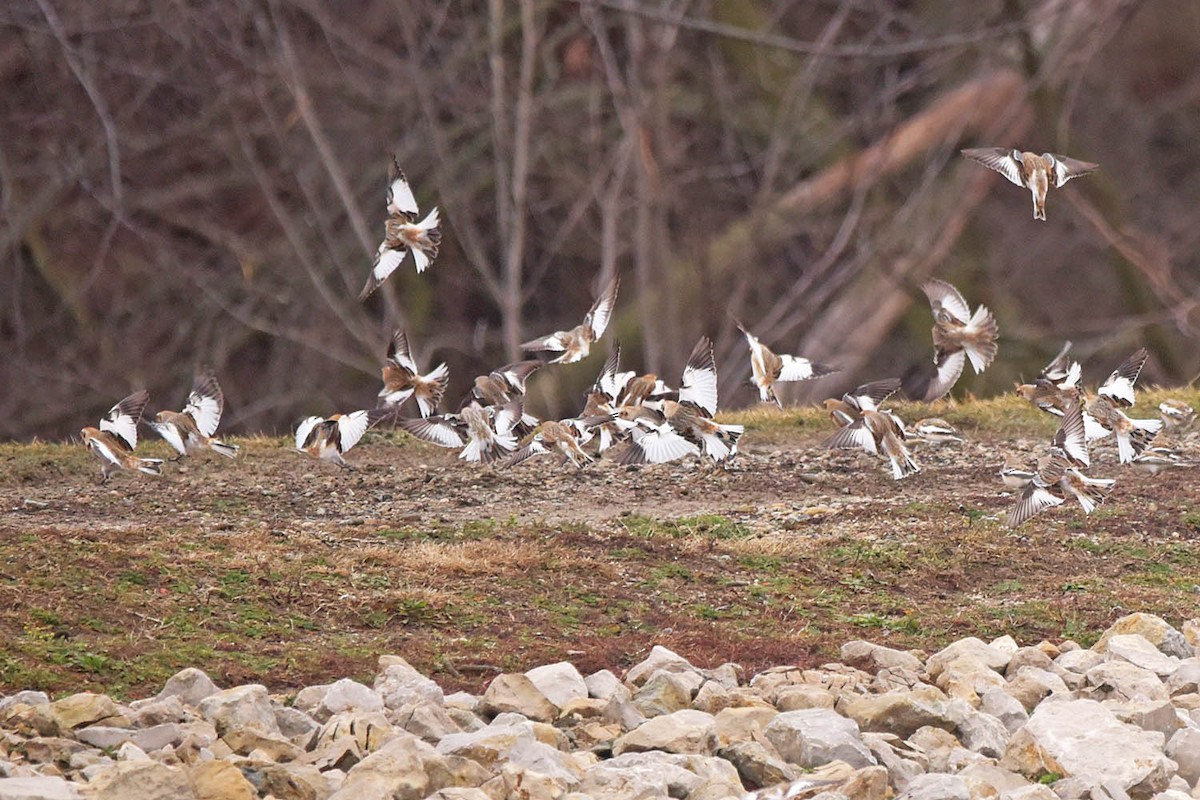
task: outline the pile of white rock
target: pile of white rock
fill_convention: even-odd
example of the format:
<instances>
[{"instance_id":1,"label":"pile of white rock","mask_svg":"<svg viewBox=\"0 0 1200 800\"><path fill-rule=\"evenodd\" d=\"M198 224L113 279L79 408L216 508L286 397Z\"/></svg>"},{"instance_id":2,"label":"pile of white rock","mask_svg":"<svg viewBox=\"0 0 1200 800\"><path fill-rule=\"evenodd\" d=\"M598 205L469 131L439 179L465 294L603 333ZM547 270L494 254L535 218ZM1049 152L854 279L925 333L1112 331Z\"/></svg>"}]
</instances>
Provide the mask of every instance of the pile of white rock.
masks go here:
<instances>
[{"instance_id":1,"label":"pile of white rock","mask_svg":"<svg viewBox=\"0 0 1200 800\"><path fill-rule=\"evenodd\" d=\"M276 697L258 684L220 690L201 670L186 669L170 679L158 696L121 705L104 695L80 693L53 702L42 692L21 691L0 702L0 800L252 800L621 800L680 799L943 800L1200 799L1200 619L1175 629L1157 616L1134 614L1121 619L1089 650L1070 642L1021 647L1008 636L987 643L967 637L928 657L857 640L842 647L842 662L811 669L776 667L744 680L736 664L703 670L661 646L620 678L607 670L585 676L566 661L496 677L481 696L444 691L398 656L383 656L372 687L347 679Z\"/></svg>"}]
</instances>

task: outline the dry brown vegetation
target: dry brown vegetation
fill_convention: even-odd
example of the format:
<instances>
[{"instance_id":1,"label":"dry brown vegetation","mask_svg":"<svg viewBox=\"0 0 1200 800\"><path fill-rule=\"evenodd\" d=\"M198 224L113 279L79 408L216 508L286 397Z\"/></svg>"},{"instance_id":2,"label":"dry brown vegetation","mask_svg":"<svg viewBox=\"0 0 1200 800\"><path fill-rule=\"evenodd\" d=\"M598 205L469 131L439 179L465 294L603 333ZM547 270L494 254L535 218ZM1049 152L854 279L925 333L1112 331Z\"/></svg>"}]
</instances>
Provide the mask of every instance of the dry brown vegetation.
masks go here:
<instances>
[{"instance_id":1,"label":"dry brown vegetation","mask_svg":"<svg viewBox=\"0 0 1200 800\"><path fill-rule=\"evenodd\" d=\"M79 445L0 445L0 692L33 687L59 692L91 688L129 697L153 693L176 669L198 665L224 685L255 680L280 691L349 675L369 680L379 654L399 653L447 687L478 689L495 673L568 658L582 669L624 669L659 642L708 667L734 660L751 672L780 663L816 664L836 658L841 643L857 638L931 650L960 637L1011 634L1024 643L1072 638L1088 645L1116 617L1137 609L1178 621L1193 616L1200 562L1200 477L1194 468L1154 476L1116 465L1113 452L1102 449L1094 473L1119 480L1109 502L1088 518L1072 506L1053 510L1014 532L1002 523L1011 501L996 476L1003 452L1035 453L1054 429L1053 420L1011 399L935 407L901 406L909 419L935 411L965 431L967 444L921 449L922 473L893 483L881 462L864 454L822 451L828 423L816 410L747 412L743 451L729 472L699 470L694 463L629 470L605 461L579 473L534 461L504 472L462 464L452 454L389 432L373 432L349 456L353 472L310 461L276 438L244 438L236 463L207 454L168 467L161 480L123 472L101 487L97 461ZM1146 414L1165 394L1149 392L1138 411ZM1194 458L1200 447L1194 437L1186 445ZM1200 394L1172 393L1197 404Z\"/></svg>"},{"instance_id":2,"label":"dry brown vegetation","mask_svg":"<svg viewBox=\"0 0 1200 800\"><path fill-rule=\"evenodd\" d=\"M59 438L91 421L132 388L149 387L161 408L181 402L196 364L212 363L225 384L232 432L283 431L301 415L373 403L378 366L393 326L406 325L420 356L450 362L455 400L471 376L515 357L517 341L578 322L595 289L617 270L625 277L614 327L630 365L674 377L699 333L715 337L726 405L748 404L744 348L727 314L735 312L769 343L843 365L846 386L928 360L928 314L917 285L935 272L996 312L1004 338L999 362L965 389L989 395L1033 371L1069 337L1081 357L1113 364L1143 342L1155 351L1149 377L1178 385L1200 372L1196 325L1200 102L1200 9L1166 0L996 0L918 3L772 0L369 0L345 15L316 0L211 0L180 5L132 0L17 0L0 8L0 386L0 438ZM384 177L394 150L425 207L438 204L446 221L443 253L426 276L403 268L364 308L354 301L382 231ZM1102 171L1051 196L1048 223L1032 222L1028 198L994 174L958 159L957 148L991 143L1058 151L1101 163ZM537 413L573 414L578 391L596 372L589 364L539 374L532 390Z\"/></svg>"}]
</instances>

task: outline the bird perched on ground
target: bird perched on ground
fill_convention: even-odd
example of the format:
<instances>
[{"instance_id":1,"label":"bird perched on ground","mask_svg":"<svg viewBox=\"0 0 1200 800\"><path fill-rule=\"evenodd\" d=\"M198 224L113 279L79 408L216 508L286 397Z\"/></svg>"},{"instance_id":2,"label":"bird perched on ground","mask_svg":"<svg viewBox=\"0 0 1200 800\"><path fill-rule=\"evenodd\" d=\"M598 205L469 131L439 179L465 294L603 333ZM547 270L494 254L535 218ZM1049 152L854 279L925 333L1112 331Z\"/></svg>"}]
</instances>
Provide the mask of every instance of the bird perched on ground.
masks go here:
<instances>
[{"instance_id":1,"label":"bird perched on ground","mask_svg":"<svg viewBox=\"0 0 1200 800\"><path fill-rule=\"evenodd\" d=\"M1007 454L1004 457L1004 464L998 474L1005 486L1014 489L1022 489L1027 486L1037 473L1027 467L1024 461L1015 456Z\"/></svg>"},{"instance_id":2,"label":"bird perched on ground","mask_svg":"<svg viewBox=\"0 0 1200 800\"><path fill-rule=\"evenodd\" d=\"M447 413L422 419L401 419L398 424L401 428L420 439L447 448L460 449L459 458L472 463L489 464L517 448L517 440L512 431L522 417L521 402L514 401L502 406L484 406L472 397L458 413Z\"/></svg>"},{"instance_id":3,"label":"bird perched on ground","mask_svg":"<svg viewBox=\"0 0 1200 800\"><path fill-rule=\"evenodd\" d=\"M1132 419L1122 411L1135 403L1134 386L1148 357L1146 348L1141 348L1124 361L1105 381L1099 388L1096 396L1087 402L1085 424L1088 417L1095 422L1088 435L1089 439L1103 438L1111 433L1116 439L1120 463L1129 463L1148 446L1150 442L1163 426L1162 419Z\"/></svg>"},{"instance_id":4,"label":"bird perched on ground","mask_svg":"<svg viewBox=\"0 0 1200 800\"><path fill-rule=\"evenodd\" d=\"M850 425L859 418L864 410L876 410L886 399L899 390L901 383L900 379L890 378L864 384L838 398L831 398L823 401L823 405L837 427Z\"/></svg>"},{"instance_id":5,"label":"bird perched on ground","mask_svg":"<svg viewBox=\"0 0 1200 800\"><path fill-rule=\"evenodd\" d=\"M428 417L435 412L442 399L449 381L449 371L446 363L441 363L426 375L421 375L411 354L409 343L405 331L398 329L394 332L388 351L388 363L383 366L381 372L384 385L379 394L382 403L394 409L399 407L410 398L415 398L421 417Z\"/></svg>"},{"instance_id":6,"label":"bird perched on ground","mask_svg":"<svg viewBox=\"0 0 1200 800\"><path fill-rule=\"evenodd\" d=\"M296 450L319 460L329 460L348 470L350 466L342 456L358 443L367 430L395 413L393 408L379 408L369 410L361 410L346 414L335 414L327 418L312 416L303 419L296 428L295 441Z\"/></svg>"},{"instance_id":7,"label":"bird perched on ground","mask_svg":"<svg viewBox=\"0 0 1200 800\"><path fill-rule=\"evenodd\" d=\"M964 440L957 430L943 419L936 417L921 419L907 429L917 441L940 444L953 442L961 444Z\"/></svg>"},{"instance_id":8,"label":"bird perched on ground","mask_svg":"<svg viewBox=\"0 0 1200 800\"><path fill-rule=\"evenodd\" d=\"M196 450L207 448L232 459L237 456L238 446L213 439L223 412L223 394L215 376L210 371L206 370L195 376L192 389L185 407L181 412L162 410L148 424L180 454L176 460Z\"/></svg>"},{"instance_id":9,"label":"bird perched on ground","mask_svg":"<svg viewBox=\"0 0 1200 800\"><path fill-rule=\"evenodd\" d=\"M1049 153L1037 154L1002 148L976 148L961 150L962 155L1000 173L1014 184L1029 189L1032 195L1034 219L1045 220L1045 199L1049 187L1061 188L1070 179L1092 173L1100 167L1096 164Z\"/></svg>"},{"instance_id":10,"label":"bird perched on ground","mask_svg":"<svg viewBox=\"0 0 1200 800\"><path fill-rule=\"evenodd\" d=\"M1186 458L1182 449L1178 443L1160 433L1147 447L1132 460L1132 465L1140 470L1154 474L1170 469L1195 466L1194 462Z\"/></svg>"},{"instance_id":11,"label":"bird perched on ground","mask_svg":"<svg viewBox=\"0 0 1200 800\"><path fill-rule=\"evenodd\" d=\"M1174 433L1179 433L1187 430L1195 422L1196 414L1192 407L1182 401L1170 398L1159 404L1159 413L1165 429Z\"/></svg>"},{"instance_id":12,"label":"bird perched on ground","mask_svg":"<svg viewBox=\"0 0 1200 800\"><path fill-rule=\"evenodd\" d=\"M419 208L407 179L393 155L388 187L386 207L388 218L385 222L385 236L378 249L371 272L359 296L359 300L363 301L402 264L408 252L412 252L417 274L422 273L437 256L440 244L439 215L436 206L422 221L417 222Z\"/></svg>"},{"instance_id":13,"label":"bird perched on ground","mask_svg":"<svg viewBox=\"0 0 1200 800\"><path fill-rule=\"evenodd\" d=\"M996 342L998 331L994 317L985 306L978 306L973 315L965 300L955 287L944 281L932 279L923 283L922 288L930 303L934 319L932 331L936 372L925 393L924 400L928 402L941 398L951 390L961 375L965 361L969 360L976 375L982 372L992 363L997 351Z\"/></svg>"},{"instance_id":14,"label":"bird perched on ground","mask_svg":"<svg viewBox=\"0 0 1200 800\"><path fill-rule=\"evenodd\" d=\"M1066 403L1080 398L1079 382L1081 375L1080 364L1067 356L1073 343L1067 341L1056 357L1046 366L1032 384L1017 384L1016 393L1043 411L1060 416Z\"/></svg>"},{"instance_id":15,"label":"bird perched on ground","mask_svg":"<svg viewBox=\"0 0 1200 800\"><path fill-rule=\"evenodd\" d=\"M82 441L102 461L102 483L106 483L114 472L119 469L134 470L153 475L161 475L163 460L154 458L143 458L132 455L137 443L137 426L142 417L149 395L144 389L130 395L111 408L99 424L99 429L87 426L81 430Z\"/></svg>"},{"instance_id":16,"label":"bird perched on ground","mask_svg":"<svg viewBox=\"0 0 1200 800\"><path fill-rule=\"evenodd\" d=\"M576 429L563 422L548 420L540 423L528 443L513 453L505 463L508 468L538 455L558 453L561 457L561 464L570 463L578 469L582 469L586 465L592 463L593 459L581 447Z\"/></svg>"},{"instance_id":17,"label":"bird perched on ground","mask_svg":"<svg viewBox=\"0 0 1200 800\"><path fill-rule=\"evenodd\" d=\"M775 392L774 387L775 383L811 380L839 371L834 367L793 355L777 354L767 347L744 327L741 322L735 319L735 323L746 339L750 349L752 374L751 383L758 389L761 402L773 402L782 409L782 404Z\"/></svg>"},{"instance_id":18,"label":"bird perched on ground","mask_svg":"<svg viewBox=\"0 0 1200 800\"><path fill-rule=\"evenodd\" d=\"M589 354L591 344L600 339L609 324L615 303L619 284L619 278L615 275L607 287L596 300L581 324L567 331L560 331L523 343L520 348L529 351L541 351L561 353L556 357L551 359L549 363L571 364L581 360Z\"/></svg>"}]
</instances>

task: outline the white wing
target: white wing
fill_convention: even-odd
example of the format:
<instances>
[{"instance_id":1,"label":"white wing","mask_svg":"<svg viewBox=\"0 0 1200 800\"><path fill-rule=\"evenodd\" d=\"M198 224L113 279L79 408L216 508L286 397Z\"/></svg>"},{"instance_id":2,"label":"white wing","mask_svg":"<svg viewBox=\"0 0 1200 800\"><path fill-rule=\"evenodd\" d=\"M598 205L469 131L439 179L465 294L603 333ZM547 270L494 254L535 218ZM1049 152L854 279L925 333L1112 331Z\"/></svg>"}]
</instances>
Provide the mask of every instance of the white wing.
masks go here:
<instances>
[{"instance_id":1,"label":"white wing","mask_svg":"<svg viewBox=\"0 0 1200 800\"><path fill-rule=\"evenodd\" d=\"M138 438L137 429L137 424L141 417L148 398L148 393L145 389L130 395L111 408L109 412L99 423L100 429L113 434L124 441L131 451L136 448Z\"/></svg>"},{"instance_id":2,"label":"white wing","mask_svg":"<svg viewBox=\"0 0 1200 800\"><path fill-rule=\"evenodd\" d=\"M339 417L337 422L340 444L340 452L344 453L350 450L361 438L371 425L370 412L366 410L360 410Z\"/></svg>"},{"instance_id":3,"label":"white wing","mask_svg":"<svg viewBox=\"0 0 1200 800\"><path fill-rule=\"evenodd\" d=\"M181 436L179 430L174 424L166 423L150 422L149 425L155 431L174 449L182 455L187 455L187 450L186 445Z\"/></svg>"},{"instance_id":4,"label":"white wing","mask_svg":"<svg viewBox=\"0 0 1200 800\"><path fill-rule=\"evenodd\" d=\"M447 421L444 417L433 416L425 419L406 419L399 422L400 427L416 437L442 447L453 448L460 448L466 443L456 426Z\"/></svg>"},{"instance_id":5,"label":"white wing","mask_svg":"<svg viewBox=\"0 0 1200 800\"><path fill-rule=\"evenodd\" d=\"M1024 186L1021 176L1021 167L1019 161L1013 155L1018 151L1011 151L1004 148L977 148L961 150L962 155L996 171L1018 186Z\"/></svg>"},{"instance_id":6,"label":"white wing","mask_svg":"<svg viewBox=\"0 0 1200 800\"><path fill-rule=\"evenodd\" d=\"M392 171L387 196L387 210L390 215L404 215L414 219L418 213L419 209L406 177L393 156Z\"/></svg>"},{"instance_id":7,"label":"white wing","mask_svg":"<svg viewBox=\"0 0 1200 800\"><path fill-rule=\"evenodd\" d=\"M831 449L861 449L876 455L878 451L874 435L867 429L863 420L859 419L841 428L825 440L824 447Z\"/></svg>"},{"instance_id":8,"label":"white wing","mask_svg":"<svg viewBox=\"0 0 1200 800\"><path fill-rule=\"evenodd\" d=\"M679 393L679 401L692 403L710 415L716 414L718 405L717 378L711 343L703 336L694 349L684 370Z\"/></svg>"},{"instance_id":9,"label":"white wing","mask_svg":"<svg viewBox=\"0 0 1200 800\"><path fill-rule=\"evenodd\" d=\"M783 354L779 356L782 362L782 369L777 380L784 382L807 380L815 376L812 362L805 358Z\"/></svg>"},{"instance_id":10,"label":"white wing","mask_svg":"<svg viewBox=\"0 0 1200 800\"><path fill-rule=\"evenodd\" d=\"M372 268L372 278L376 284L381 283L403 263L407 249L392 249L381 244Z\"/></svg>"},{"instance_id":11,"label":"white wing","mask_svg":"<svg viewBox=\"0 0 1200 800\"><path fill-rule=\"evenodd\" d=\"M941 357L936 361L936 373L927 390L924 398L927 403L939 399L948 393L959 379L963 371L966 360L966 351L958 350L950 353L937 354Z\"/></svg>"},{"instance_id":12,"label":"white wing","mask_svg":"<svg viewBox=\"0 0 1200 800\"><path fill-rule=\"evenodd\" d=\"M192 417L201 433L209 437L215 434L222 415L222 404L217 398L193 392L189 396L184 412Z\"/></svg>"},{"instance_id":13,"label":"white wing","mask_svg":"<svg viewBox=\"0 0 1200 800\"><path fill-rule=\"evenodd\" d=\"M941 311L949 314L962 324L966 324L971 317L969 306L958 290L954 286L944 281L931 279L922 284L922 289L927 296L935 316Z\"/></svg>"},{"instance_id":14,"label":"white wing","mask_svg":"<svg viewBox=\"0 0 1200 800\"><path fill-rule=\"evenodd\" d=\"M615 303L619 281L615 276L602 296L596 302L585 319L585 324L589 326L593 334L593 340L599 340L605 331L610 321Z\"/></svg>"},{"instance_id":15,"label":"white wing","mask_svg":"<svg viewBox=\"0 0 1200 800\"><path fill-rule=\"evenodd\" d=\"M420 247L414 246L412 250L416 272L420 274L427 268L430 263L430 258Z\"/></svg>"},{"instance_id":16,"label":"white wing","mask_svg":"<svg viewBox=\"0 0 1200 800\"><path fill-rule=\"evenodd\" d=\"M415 375L419 371L411 355L411 349L405 331L398 328L394 333L388 349L388 358L399 367Z\"/></svg>"},{"instance_id":17,"label":"white wing","mask_svg":"<svg viewBox=\"0 0 1200 800\"><path fill-rule=\"evenodd\" d=\"M324 421L321 417L315 416L310 416L302 420L299 424L296 430L295 445L297 449L303 449L310 435L315 427Z\"/></svg>"},{"instance_id":18,"label":"white wing","mask_svg":"<svg viewBox=\"0 0 1200 800\"><path fill-rule=\"evenodd\" d=\"M699 455L700 451L696 445L679 435L666 424L649 430L639 427L633 429L634 446L638 448L645 461L649 463L667 463L691 455Z\"/></svg>"}]
</instances>

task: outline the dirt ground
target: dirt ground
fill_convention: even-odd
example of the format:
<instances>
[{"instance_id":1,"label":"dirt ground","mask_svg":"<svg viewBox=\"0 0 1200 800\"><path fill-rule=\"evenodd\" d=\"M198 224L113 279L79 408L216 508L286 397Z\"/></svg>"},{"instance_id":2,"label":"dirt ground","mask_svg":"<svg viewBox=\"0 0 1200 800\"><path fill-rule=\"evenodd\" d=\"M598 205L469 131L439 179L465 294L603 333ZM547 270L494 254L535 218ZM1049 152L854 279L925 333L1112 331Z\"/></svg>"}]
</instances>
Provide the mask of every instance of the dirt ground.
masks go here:
<instances>
[{"instance_id":1,"label":"dirt ground","mask_svg":"<svg viewBox=\"0 0 1200 800\"><path fill-rule=\"evenodd\" d=\"M1117 464L1113 448L1101 447L1092 474L1118 479L1109 501L1090 517L1066 504L1013 531L1003 524L1013 497L996 477L1004 452L1036 454L1055 426L1048 418L995 402L938 410L963 430L967 443L920 446L921 473L898 483L872 455L821 450L828 424L816 411L749 415L740 455L728 472L702 468L696 463L629 469L606 460L579 472L539 459L506 471L461 464L455 454L391 432L372 433L349 456L352 472L306 459L280 439L243 439L238 461L206 453L167 466L161 479L125 472L98 486L99 464L78 444L0 445L0 692L37 688L58 692L92 689L132 698L156 692L168 675L188 665L203 668L221 685L258 681L279 692L347 676L370 680L380 654L400 654L449 689L480 690L494 674L565 659L584 670L624 669L661 643L704 667L734 661L750 674L770 666L835 661L841 643L858 638L931 651L958 637L1011 634L1023 643L1071 638L1087 644L1116 618L1135 609L1159 614L1176 624L1200 613L1200 475L1194 467L1153 475ZM168 455L162 443L150 443L146 455Z\"/></svg>"}]
</instances>

